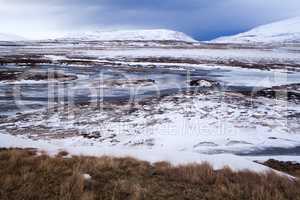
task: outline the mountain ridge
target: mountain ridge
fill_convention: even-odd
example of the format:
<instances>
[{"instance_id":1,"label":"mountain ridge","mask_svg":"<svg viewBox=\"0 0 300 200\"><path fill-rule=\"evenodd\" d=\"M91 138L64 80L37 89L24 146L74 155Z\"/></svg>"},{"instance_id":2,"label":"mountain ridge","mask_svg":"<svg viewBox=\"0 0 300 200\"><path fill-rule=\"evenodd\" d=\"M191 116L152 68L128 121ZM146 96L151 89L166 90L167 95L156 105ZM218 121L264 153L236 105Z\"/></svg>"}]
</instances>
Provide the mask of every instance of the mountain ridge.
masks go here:
<instances>
[{"instance_id":1,"label":"mountain ridge","mask_svg":"<svg viewBox=\"0 0 300 200\"><path fill-rule=\"evenodd\" d=\"M111 41L117 40L124 41L165 41L167 40L172 41L195 42L199 42L196 40L184 33L176 31L164 29L138 29L136 30L128 30L106 31L97 30L99 31L78 32L76 33L67 34L64 36L55 39L71 39L88 40Z\"/></svg>"},{"instance_id":2,"label":"mountain ridge","mask_svg":"<svg viewBox=\"0 0 300 200\"><path fill-rule=\"evenodd\" d=\"M273 43L289 43L300 42L300 15L299 17L295 17L259 26L248 31L231 36L220 37L209 42L218 43Z\"/></svg>"},{"instance_id":3,"label":"mountain ridge","mask_svg":"<svg viewBox=\"0 0 300 200\"><path fill-rule=\"evenodd\" d=\"M20 36L14 34L0 33L0 41L21 41L26 40L26 39Z\"/></svg>"}]
</instances>

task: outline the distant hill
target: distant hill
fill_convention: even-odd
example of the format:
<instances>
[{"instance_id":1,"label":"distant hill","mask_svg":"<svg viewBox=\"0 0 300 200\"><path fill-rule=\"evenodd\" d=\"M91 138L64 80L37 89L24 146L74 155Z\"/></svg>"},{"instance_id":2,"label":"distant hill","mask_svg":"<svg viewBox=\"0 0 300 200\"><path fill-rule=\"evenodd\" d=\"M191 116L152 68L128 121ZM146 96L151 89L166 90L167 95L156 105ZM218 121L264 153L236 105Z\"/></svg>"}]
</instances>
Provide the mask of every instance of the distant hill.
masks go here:
<instances>
[{"instance_id":1,"label":"distant hill","mask_svg":"<svg viewBox=\"0 0 300 200\"><path fill-rule=\"evenodd\" d=\"M14 35L15 34L10 34L0 33L0 41L19 41L26 40L26 39L20 36Z\"/></svg>"},{"instance_id":2,"label":"distant hill","mask_svg":"<svg viewBox=\"0 0 300 200\"><path fill-rule=\"evenodd\" d=\"M297 17L289 19L272 23L265 25L260 26L249 31L232 36L225 37L221 37L211 41L211 42L216 43L300 43L300 17Z\"/></svg>"},{"instance_id":3,"label":"distant hill","mask_svg":"<svg viewBox=\"0 0 300 200\"><path fill-rule=\"evenodd\" d=\"M198 42L191 37L181 32L174 31L170 30L160 29L154 29L152 30L130 30L108 31L98 31L82 32L69 34L57 39L75 39L87 40L110 41L117 41L115 40L122 41L173 41L194 42Z\"/></svg>"}]
</instances>

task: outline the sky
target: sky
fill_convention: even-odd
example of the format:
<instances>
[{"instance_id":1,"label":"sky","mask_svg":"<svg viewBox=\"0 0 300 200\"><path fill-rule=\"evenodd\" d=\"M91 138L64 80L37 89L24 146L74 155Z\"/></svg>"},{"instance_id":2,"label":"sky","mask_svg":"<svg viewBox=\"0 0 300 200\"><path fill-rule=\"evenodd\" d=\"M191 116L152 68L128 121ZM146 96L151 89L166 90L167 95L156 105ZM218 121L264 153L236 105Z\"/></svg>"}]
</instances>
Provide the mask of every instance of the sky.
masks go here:
<instances>
[{"instance_id":1,"label":"sky","mask_svg":"<svg viewBox=\"0 0 300 200\"><path fill-rule=\"evenodd\" d=\"M221 36L234 34L243 32L256 26L279 20L297 16L300 16L300 0L0 0L0 11L1 15L0 20L0 33L9 33L31 38L55 37L61 33L71 31L80 31L100 29L107 30L132 29L170 29L183 32L199 40L209 40Z\"/></svg>"}]
</instances>

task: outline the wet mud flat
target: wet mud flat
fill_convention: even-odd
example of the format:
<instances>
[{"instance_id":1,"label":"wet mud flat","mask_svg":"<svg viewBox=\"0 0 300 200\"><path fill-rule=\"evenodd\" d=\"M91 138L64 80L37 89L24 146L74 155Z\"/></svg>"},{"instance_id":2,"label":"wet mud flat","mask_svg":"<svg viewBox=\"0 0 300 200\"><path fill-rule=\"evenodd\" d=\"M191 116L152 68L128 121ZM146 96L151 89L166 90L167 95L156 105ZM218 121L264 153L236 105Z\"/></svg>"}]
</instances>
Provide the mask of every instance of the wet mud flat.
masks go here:
<instances>
[{"instance_id":1,"label":"wet mud flat","mask_svg":"<svg viewBox=\"0 0 300 200\"><path fill-rule=\"evenodd\" d=\"M157 68L153 69L145 68L123 67L106 65L85 67L68 65L47 65L41 64L35 67L14 65L7 65L2 67L0 73L0 99L3 103L7 102L18 101L36 102L37 104L43 102L55 103L62 101L67 104L72 101L76 104L87 103L91 101L108 101L115 102L127 100L137 100L149 97L164 96L186 91L190 87L198 86L202 88L212 89L212 86L217 84L217 82L206 78L198 78L207 76L210 71L200 69L194 71L187 76L187 72L182 70Z\"/></svg>"},{"instance_id":2,"label":"wet mud flat","mask_svg":"<svg viewBox=\"0 0 300 200\"><path fill-rule=\"evenodd\" d=\"M251 96L273 98L283 98L286 96L287 100L292 100L299 101L299 83L293 83L286 85L280 85L272 87L259 87L251 86L235 83L231 85L225 82L228 80L237 80L237 82L247 74L247 72L242 72L242 77L240 72L230 75L230 70L206 69L196 68L184 70L175 68L176 66L168 68L162 67L151 67L113 64L92 65L88 66L82 65L76 65L44 64L40 63L41 65L33 67L20 65L7 65L2 67L0 71L0 80L2 91L1 100L11 100L14 98L11 94L14 92L12 88L16 86L20 87L26 95L18 95L21 100L28 100L46 101L50 83L62 89L71 91L74 95L70 97L78 101L82 101L97 100L97 97L84 93L84 90L99 90L104 89L104 93L101 97L104 99L123 98L130 98L132 90L139 90L134 96L134 98L141 96L166 95L179 92L198 89L203 90L207 89L209 90L216 89L228 92L241 93L247 96ZM292 82L297 81L297 74L291 74ZM269 76L272 77L272 73L264 75L260 75L262 79ZM260 72L256 72L248 76L259 76ZM65 99L69 98L68 94L59 98ZM287 81L291 78L287 75ZM54 94L54 98L59 94Z\"/></svg>"}]
</instances>

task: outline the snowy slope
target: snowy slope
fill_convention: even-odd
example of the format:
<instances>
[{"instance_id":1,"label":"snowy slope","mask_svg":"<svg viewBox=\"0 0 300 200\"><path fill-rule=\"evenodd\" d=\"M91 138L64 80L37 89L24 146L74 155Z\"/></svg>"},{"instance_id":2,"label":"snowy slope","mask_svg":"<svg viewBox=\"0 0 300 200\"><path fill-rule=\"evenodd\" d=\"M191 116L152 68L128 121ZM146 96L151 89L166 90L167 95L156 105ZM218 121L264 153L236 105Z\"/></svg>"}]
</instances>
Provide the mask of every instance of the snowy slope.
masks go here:
<instances>
[{"instance_id":1,"label":"snowy slope","mask_svg":"<svg viewBox=\"0 0 300 200\"><path fill-rule=\"evenodd\" d=\"M212 41L212 42L221 43L246 43L250 42L265 43L285 43L300 42L300 17L296 17L294 18L293 18L265 25L260 26L251 30L247 32L232 36L218 38Z\"/></svg>"},{"instance_id":2,"label":"snowy slope","mask_svg":"<svg viewBox=\"0 0 300 200\"><path fill-rule=\"evenodd\" d=\"M160 29L154 29L152 30L130 30L108 31L97 31L83 32L68 34L64 37L59 39L77 39L88 40L109 41L119 40L126 41L177 41L194 42L198 42L192 38L184 33L170 30Z\"/></svg>"},{"instance_id":3,"label":"snowy slope","mask_svg":"<svg viewBox=\"0 0 300 200\"><path fill-rule=\"evenodd\" d=\"M16 35L10 34L8 34L0 33L0 41L21 41L26 39L24 38Z\"/></svg>"}]
</instances>

